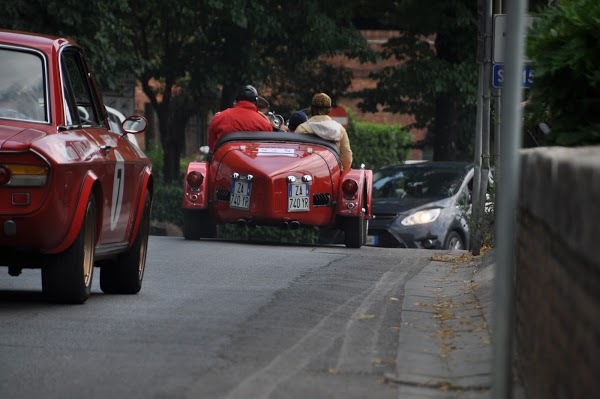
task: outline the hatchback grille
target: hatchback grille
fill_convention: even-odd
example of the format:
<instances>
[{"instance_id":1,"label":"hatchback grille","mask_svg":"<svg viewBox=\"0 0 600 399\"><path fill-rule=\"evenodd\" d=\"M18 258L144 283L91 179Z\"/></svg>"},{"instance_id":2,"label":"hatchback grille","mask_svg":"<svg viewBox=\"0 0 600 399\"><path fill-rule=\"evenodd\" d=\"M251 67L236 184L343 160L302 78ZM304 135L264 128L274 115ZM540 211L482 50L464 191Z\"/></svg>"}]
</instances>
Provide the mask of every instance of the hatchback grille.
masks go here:
<instances>
[{"instance_id":1,"label":"hatchback grille","mask_svg":"<svg viewBox=\"0 0 600 399\"><path fill-rule=\"evenodd\" d=\"M317 194L313 194L313 206L326 206L330 204L330 201L331 197L329 193L315 193Z\"/></svg>"}]
</instances>

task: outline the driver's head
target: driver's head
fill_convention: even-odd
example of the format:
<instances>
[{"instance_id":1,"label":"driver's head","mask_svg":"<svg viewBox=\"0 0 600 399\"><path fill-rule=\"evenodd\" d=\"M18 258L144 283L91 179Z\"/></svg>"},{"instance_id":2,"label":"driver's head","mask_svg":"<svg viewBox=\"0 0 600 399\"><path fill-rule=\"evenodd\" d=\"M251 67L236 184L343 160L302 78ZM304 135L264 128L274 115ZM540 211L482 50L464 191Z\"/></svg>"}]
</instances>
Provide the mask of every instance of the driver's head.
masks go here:
<instances>
[{"instance_id":1,"label":"driver's head","mask_svg":"<svg viewBox=\"0 0 600 399\"><path fill-rule=\"evenodd\" d=\"M244 85L239 91L236 97L236 101L248 101L257 104L258 100L258 93L256 89L256 88L251 85Z\"/></svg>"}]
</instances>

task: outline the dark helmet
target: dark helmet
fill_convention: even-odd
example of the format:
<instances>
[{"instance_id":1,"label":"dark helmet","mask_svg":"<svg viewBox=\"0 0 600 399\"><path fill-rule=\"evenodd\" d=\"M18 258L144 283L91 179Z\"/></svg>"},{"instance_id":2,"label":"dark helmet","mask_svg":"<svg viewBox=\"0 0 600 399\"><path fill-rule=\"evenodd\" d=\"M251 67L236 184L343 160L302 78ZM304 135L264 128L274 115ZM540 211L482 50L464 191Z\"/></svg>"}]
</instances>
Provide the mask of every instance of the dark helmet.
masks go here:
<instances>
[{"instance_id":1,"label":"dark helmet","mask_svg":"<svg viewBox=\"0 0 600 399\"><path fill-rule=\"evenodd\" d=\"M243 100L251 102L255 104L258 102L258 93L255 87L254 87L250 85L246 85L241 88L238 93L235 101L239 101Z\"/></svg>"}]
</instances>

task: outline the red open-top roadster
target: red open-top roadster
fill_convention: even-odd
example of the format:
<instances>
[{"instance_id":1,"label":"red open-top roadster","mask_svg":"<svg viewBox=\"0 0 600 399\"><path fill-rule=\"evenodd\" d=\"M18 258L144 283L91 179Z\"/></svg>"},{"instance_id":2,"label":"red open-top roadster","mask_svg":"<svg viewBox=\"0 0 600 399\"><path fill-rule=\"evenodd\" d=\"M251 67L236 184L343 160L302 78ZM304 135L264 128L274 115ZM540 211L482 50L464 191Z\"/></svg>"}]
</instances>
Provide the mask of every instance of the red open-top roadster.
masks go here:
<instances>
[{"instance_id":1,"label":"red open-top roadster","mask_svg":"<svg viewBox=\"0 0 600 399\"><path fill-rule=\"evenodd\" d=\"M185 212L184 233L185 239L196 239L215 236L217 223L233 223L249 225L270 225L293 229L314 226L325 229L341 229L344 233L346 247L359 248L366 242L368 220L371 216L372 170L354 169L342 171L338 148L335 143L316 136L284 132L239 132L227 135L221 138L206 161L189 163L185 179L183 206Z\"/></svg>"},{"instance_id":2,"label":"red open-top roadster","mask_svg":"<svg viewBox=\"0 0 600 399\"><path fill-rule=\"evenodd\" d=\"M143 117L131 116L122 123L124 134L110 132L105 109L82 49L71 40L18 32L0 31L0 266L7 266L11 275L19 275L23 268L42 268L42 291L51 298L64 302L81 303L89 298L94 266L101 266L100 287L106 293L137 293L141 287L145 263L152 195L152 176L150 160L124 136L129 133L143 133L148 123Z\"/></svg>"}]
</instances>

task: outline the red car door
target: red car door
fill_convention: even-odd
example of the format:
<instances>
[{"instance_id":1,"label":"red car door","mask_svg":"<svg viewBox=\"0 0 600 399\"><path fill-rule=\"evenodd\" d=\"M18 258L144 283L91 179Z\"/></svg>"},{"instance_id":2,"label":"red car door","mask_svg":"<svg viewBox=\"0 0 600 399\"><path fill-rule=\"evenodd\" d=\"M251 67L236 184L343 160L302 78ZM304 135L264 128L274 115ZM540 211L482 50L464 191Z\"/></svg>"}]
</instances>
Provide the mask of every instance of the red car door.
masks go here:
<instances>
[{"instance_id":1,"label":"red car door","mask_svg":"<svg viewBox=\"0 0 600 399\"><path fill-rule=\"evenodd\" d=\"M101 183L102 202L97 203L98 211L102 214L101 227L98 232L98 245L115 244L123 243L129 239L133 209L132 203L136 203L139 189L135 183L138 179L141 167L137 153L123 137L116 136L109 131L104 112L101 111L95 86L82 53L73 48L64 50L61 55L64 96L66 100L68 111L66 116L68 125L79 125L97 147L96 155L86 161L88 170L94 173Z\"/></svg>"}]
</instances>

